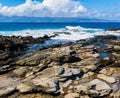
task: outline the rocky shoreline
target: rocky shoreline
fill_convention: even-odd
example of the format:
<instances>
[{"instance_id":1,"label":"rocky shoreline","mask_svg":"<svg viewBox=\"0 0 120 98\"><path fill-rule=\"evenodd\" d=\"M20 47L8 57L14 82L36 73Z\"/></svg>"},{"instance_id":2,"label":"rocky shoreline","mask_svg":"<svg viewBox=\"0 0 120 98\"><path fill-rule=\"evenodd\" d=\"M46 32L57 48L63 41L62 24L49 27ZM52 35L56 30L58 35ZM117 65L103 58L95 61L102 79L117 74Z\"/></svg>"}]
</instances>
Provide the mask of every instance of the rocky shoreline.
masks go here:
<instances>
[{"instance_id":1,"label":"rocky shoreline","mask_svg":"<svg viewBox=\"0 0 120 98\"><path fill-rule=\"evenodd\" d=\"M30 36L26 37L16 36L7 37L9 36L0 36L0 82L1 80L0 87L0 98L28 98L26 97L33 98L99 98L97 97L104 98L120 98L120 39L113 35L102 36L95 36L95 38L88 39L84 40L80 40L75 43L69 43L62 45L56 45L46 48L38 49L35 51L24 55L24 51L27 50L29 45L39 43L39 44L43 43L51 37L47 36L39 38L33 38Z\"/></svg>"}]
</instances>

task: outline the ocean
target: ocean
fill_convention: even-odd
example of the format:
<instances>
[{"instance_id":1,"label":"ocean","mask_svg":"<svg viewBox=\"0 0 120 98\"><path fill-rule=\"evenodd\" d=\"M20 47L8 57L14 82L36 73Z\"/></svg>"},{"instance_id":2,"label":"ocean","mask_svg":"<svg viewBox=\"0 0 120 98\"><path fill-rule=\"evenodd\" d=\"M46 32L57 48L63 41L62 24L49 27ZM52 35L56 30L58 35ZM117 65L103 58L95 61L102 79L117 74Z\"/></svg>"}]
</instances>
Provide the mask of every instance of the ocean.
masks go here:
<instances>
[{"instance_id":1,"label":"ocean","mask_svg":"<svg viewBox=\"0 0 120 98\"><path fill-rule=\"evenodd\" d=\"M43 37L45 35L53 35L57 33L60 35L55 37L54 37L47 41L43 44L31 46L31 49L34 50L38 48L39 47L48 46L56 44L62 44L67 42L70 41L74 42L81 39L88 39L93 37L97 35L114 35L118 37L120 37L120 31L106 31L107 29L114 28L120 28L120 22L87 22L73 23L75 22L68 23L64 23L58 22L60 23L0 23L0 35L9 36L14 36L12 35L19 36L28 36L39 37ZM61 32L69 32L69 34L59 33Z\"/></svg>"},{"instance_id":2,"label":"ocean","mask_svg":"<svg viewBox=\"0 0 120 98\"><path fill-rule=\"evenodd\" d=\"M65 28L67 26L80 26L86 28L98 28L103 29L116 28L120 28L120 22L73 22L63 23L59 22L51 23L43 23L39 22L41 23L37 22L36 23L28 22L29 23L22 22L24 23L20 22L21 23L17 22L19 23L15 22L16 23L8 22L8 23L6 22L4 23L0 23L0 31L16 31L29 29L33 30L40 29L56 29Z\"/></svg>"}]
</instances>

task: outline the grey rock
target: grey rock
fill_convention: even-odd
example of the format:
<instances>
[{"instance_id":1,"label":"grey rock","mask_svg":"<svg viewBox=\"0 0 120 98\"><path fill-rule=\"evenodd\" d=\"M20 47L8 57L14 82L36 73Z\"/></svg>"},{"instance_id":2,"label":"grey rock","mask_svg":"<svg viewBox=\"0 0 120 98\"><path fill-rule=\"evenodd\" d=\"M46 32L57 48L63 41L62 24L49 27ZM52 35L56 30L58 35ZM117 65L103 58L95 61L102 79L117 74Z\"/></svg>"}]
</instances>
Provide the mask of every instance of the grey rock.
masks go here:
<instances>
[{"instance_id":1,"label":"grey rock","mask_svg":"<svg viewBox=\"0 0 120 98\"><path fill-rule=\"evenodd\" d=\"M42 71L41 71L40 75L41 73L41 77L45 78L49 78L53 77L57 79L59 80L57 81L64 81L71 78L73 76L78 76L83 73L81 71L80 69L70 68L58 66L53 67L47 68Z\"/></svg>"},{"instance_id":2,"label":"grey rock","mask_svg":"<svg viewBox=\"0 0 120 98\"><path fill-rule=\"evenodd\" d=\"M42 78L41 79L37 78L33 80L33 84L34 84L36 88L33 89L38 92L39 91L40 91L51 94L56 94L60 92L60 90L59 86L58 81L54 79Z\"/></svg>"},{"instance_id":3,"label":"grey rock","mask_svg":"<svg viewBox=\"0 0 120 98\"><path fill-rule=\"evenodd\" d=\"M47 56L47 52L41 51L39 51L35 53L31 53L27 54L24 56L18 59L20 60L16 61L17 66L18 65L25 66L32 66L39 65L41 60L45 59Z\"/></svg>"},{"instance_id":4,"label":"grey rock","mask_svg":"<svg viewBox=\"0 0 120 98\"><path fill-rule=\"evenodd\" d=\"M80 69L69 68L65 67L67 68L64 67L64 69L61 74L57 75L56 77L57 77L59 81L64 81L70 78L72 78L72 76L76 77L74 76L78 76L83 73L81 71Z\"/></svg>"},{"instance_id":5,"label":"grey rock","mask_svg":"<svg viewBox=\"0 0 120 98\"><path fill-rule=\"evenodd\" d=\"M81 94L85 94L89 95L93 97L101 97L107 95L111 92L112 88L105 82L102 81L98 79L95 79L93 80L88 83L81 84L75 87L78 89L76 89L78 93L79 92Z\"/></svg>"}]
</instances>

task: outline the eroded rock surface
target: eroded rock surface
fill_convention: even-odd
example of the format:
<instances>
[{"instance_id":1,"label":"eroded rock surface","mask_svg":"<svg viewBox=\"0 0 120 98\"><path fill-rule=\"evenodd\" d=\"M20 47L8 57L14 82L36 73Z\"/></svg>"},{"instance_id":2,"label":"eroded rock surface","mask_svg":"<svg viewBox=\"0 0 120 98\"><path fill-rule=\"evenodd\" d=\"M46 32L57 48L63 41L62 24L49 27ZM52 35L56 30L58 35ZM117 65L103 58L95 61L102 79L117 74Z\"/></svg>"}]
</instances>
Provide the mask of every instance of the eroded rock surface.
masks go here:
<instances>
[{"instance_id":1,"label":"eroded rock surface","mask_svg":"<svg viewBox=\"0 0 120 98\"><path fill-rule=\"evenodd\" d=\"M15 94L22 95L23 93L23 96L27 94L45 93L50 94L54 97L56 98L56 96L62 98L98 98L98 97L103 98L109 98L111 97L116 98L120 96L119 94L120 88L120 55L120 40L119 38L118 40L116 36L108 35L110 36L95 36L95 38L92 38L88 40L81 40L74 44L73 43L51 47L50 47L43 49L39 49L33 52L27 54L23 54L18 56L21 52L22 51L27 48L27 46L30 42L35 43L39 43L43 42L50 37L46 36L44 37L43 41L40 38L36 39L29 37L23 38L25 37L7 37L0 39L0 40L4 40L7 42L1 42L0 45L0 81L0 96L8 96L8 97ZM13 51L12 49L13 45L18 43L25 45L23 49L21 50L20 46L16 45ZM11 40L10 42L8 41Z\"/></svg>"}]
</instances>

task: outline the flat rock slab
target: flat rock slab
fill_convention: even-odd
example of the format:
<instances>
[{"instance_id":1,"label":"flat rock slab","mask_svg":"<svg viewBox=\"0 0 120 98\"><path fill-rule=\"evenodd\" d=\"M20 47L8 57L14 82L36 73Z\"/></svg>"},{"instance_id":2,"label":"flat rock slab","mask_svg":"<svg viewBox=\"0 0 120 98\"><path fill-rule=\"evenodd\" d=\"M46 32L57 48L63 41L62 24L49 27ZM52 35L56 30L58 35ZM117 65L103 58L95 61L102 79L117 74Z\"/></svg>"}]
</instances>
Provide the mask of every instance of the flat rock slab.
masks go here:
<instances>
[{"instance_id":1,"label":"flat rock slab","mask_svg":"<svg viewBox=\"0 0 120 98\"><path fill-rule=\"evenodd\" d=\"M98 74L97 76L98 78L103 80L107 82L107 83L111 83L111 84L116 82L116 79L114 77L103 75L105 74Z\"/></svg>"},{"instance_id":2,"label":"flat rock slab","mask_svg":"<svg viewBox=\"0 0 120 98\"><path fill-rule=\"evenodd\" d=\"M95 79L93 80L88 83L81 84L77 86L76 87L77 92L81 93L79 94L83 93L89 95L91 95L93 97L97 97L95 98L105 96L109 94L110 93L112 89L107 83L103 81L98 79Z\"/></svg>"},{"instance_id":3,"label":"flat rock slab","mask_svg":"<svg viewBox=\"0 0 120 98\"><path fill-rule=\"evenodd\" d=\"M21 82L16 79L4 77L0 77L0 96L8 95L8 94L13 92L18 84Z\"/></svg>"},{"instance_id":4,"label":"flat rock slab","mask_svg":"<svg viewBox=\"0 0 120 98\"><path fill-rule=\"evenodd\" d=\"M66 97L63 98L79 98L79 94L77 93L70 93L64 96Z\"/></svg>"},{"instance_id":5,"label":"flat rock slab","mask_svg":"<svg viewBox=\"0 0 120 98\"><path fill-rule=\"evenodd\" d=\"M16 86L21 82L16 79L12 78L2 77L0 75L0 90L1 88L10 87Z\"/></svg>"}]
</instances>

